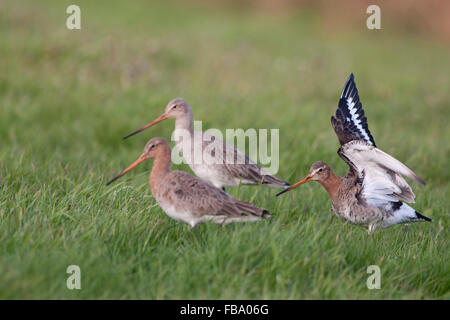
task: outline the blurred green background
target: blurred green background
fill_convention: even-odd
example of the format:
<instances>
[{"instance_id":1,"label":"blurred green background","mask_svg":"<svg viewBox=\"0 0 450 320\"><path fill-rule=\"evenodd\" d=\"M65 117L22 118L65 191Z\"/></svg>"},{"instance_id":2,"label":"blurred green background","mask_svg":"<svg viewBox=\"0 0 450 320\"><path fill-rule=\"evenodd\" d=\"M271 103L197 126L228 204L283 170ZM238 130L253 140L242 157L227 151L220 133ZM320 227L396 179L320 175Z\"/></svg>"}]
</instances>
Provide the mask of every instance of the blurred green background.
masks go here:
<instances>
[{"instance_id":1,"label":"blurred green background","mask_svg":"<svg viewBox=\"0 0 450 320\"><path fill-rule=\"evenodd\" d=\"M103 299L117 298L200 299L260 298L267 299L370 299L449 298L449 160L450 17L449 1L387 3L381 0L382 30L367 30L365 22L368 2L286 1L15 1L9 0L0 2L0 274L0 298ZM277 199L273 189L251 187L229 188L230 194L273 211L272 221L228 226L200 225L196 239L187 227L168 218L155 203L148 186L149 162L116 184L105 188L104 183L137 158L148 139L157 135L169 139L174 126L170 120L124 142L121 137L158 116L171 98L182 97L191 103L196 120L203 120L203 128L280 128L280 169L277 175L292 183L301 178L316 160L326 161L342 176L348 168L336 153L339 144L330 124L343 84L353 71L370 128L378 146L415 170L427 183L426 187L411 184L417 196L414 208L435 221L382 230L369 237L363 229L332 219L328 197L319 185L308 185ZM82 291L66 289L66 267L72 263L82 267ZM367 265L378 264L382 271L382 290L366 289ZM66 7L74 3L81 7L81 30L66 29ZM184 164L173 168L190 171Z\"/></svg>"}]
</instances>

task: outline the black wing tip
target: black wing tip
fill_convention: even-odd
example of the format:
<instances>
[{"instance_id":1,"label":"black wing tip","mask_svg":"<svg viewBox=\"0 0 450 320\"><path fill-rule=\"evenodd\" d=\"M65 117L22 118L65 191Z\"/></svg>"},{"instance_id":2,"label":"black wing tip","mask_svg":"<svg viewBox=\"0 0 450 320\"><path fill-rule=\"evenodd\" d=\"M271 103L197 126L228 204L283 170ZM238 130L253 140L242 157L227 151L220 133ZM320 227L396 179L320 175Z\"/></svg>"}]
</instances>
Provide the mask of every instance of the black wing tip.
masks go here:
<instances>
[{"instance_id":1,"label":"black wing tip","mask_svg":"<svg viewBox=\"0 0 450 320\"><path fill-rule=\"evenodd\" d=\"M355 83L354 79L354 75L353 72L351 72L346 82L346 84Z\"/></svg>"},{"instance_id":2,"label":"black wing tip","mask_svg":"<svg viewBox=\"0 0 450 320\"><path fill-rule=\"evenodd\" d=\"M353 72L351 72L348 78L347 82L353 82L354 84L354 76Z\"/></svg>"},{"instance_id":3,"label":"black wing tip","mask_svg":"<svg viewBox=\"0 0 450 320\"><path fill-rule=\"evenodd\" d=\"M335 124L337 120L335 116L333 114L330 119L330 120L333 125L334 122Z\"/></svg>"},{"instance_id":4,"label":"black wing tip","mask_svg":"<svg viewBox=\"0 0 450 320\"><path fill-rule=\"evenodd\" d=\"M420 177L416 175L416 181L421 184L425 186L426 184L426 182Z\"/></svg>"},{"instance_id":5,"label":"black wing tip","mask_svg":"<svg viewBox=\"0 0 450 320\"><path fill-rule=\"evenodd\" d=\"M273 175L263 175L261 181L260 179L259 183L273 187L289 187L290 185L290 184L280 179Z\"/></svg>"},{"instance_id":6,"label":"black wing tip","mask_svg":"<svg viewBox=\"0 0 450 320\"><path fill-rule=\"evenodd\" d=\"M271 216L269 211L265 209L263 209L261 213L261 217L265 219L270 218Z\"/></svg>"},{"instance_id":7,"label":"black wing tip","mask_svg":"<svg viewBox=\"0 0 450 320\"><path fill-rule=\"evenodd\" d=\"M359 98L359 94L354 79L354 74L351 73L345 84L341 94L335 116L335 119L331 118L331 122L333 126L340 126L336 132L341 143L359 139L363 139L375 147L376 147L376 144L368 126L367 118ZM350 98L352 102L352 109L353 113L350 113L351 111L348 104ZM354 122L355 118L359 121L358 128Z\"/></svg>"},{"instance_id":8,"label":"black wing tip","mask_svg":"<svg viewBox=\"0 0 450 320\"><path fill-rule=\"evenodd\" d=\"M354 79L354 75L352 72L345 83L343 90L341 94L341 98L348 98L350 92L352 92L354 91L349 89L351 88L355 88L356 90L356 85ZM358 92L359 91L355 90L357 96L358 93Z\"/></svg>"}]
</instances>

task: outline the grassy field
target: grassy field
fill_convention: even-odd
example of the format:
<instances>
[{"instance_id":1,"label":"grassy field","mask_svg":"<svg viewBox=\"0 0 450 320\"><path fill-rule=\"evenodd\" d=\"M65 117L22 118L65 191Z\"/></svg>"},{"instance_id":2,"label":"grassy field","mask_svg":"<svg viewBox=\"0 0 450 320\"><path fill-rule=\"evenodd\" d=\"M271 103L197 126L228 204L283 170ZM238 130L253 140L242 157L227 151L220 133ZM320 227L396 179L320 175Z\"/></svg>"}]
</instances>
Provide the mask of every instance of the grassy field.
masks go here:
<instances>
[{"instance_id":1,"label":"grassy field","mask_svg":"<svg viewBox=\"0 0 450 320\"><path fill-rule=\"evenodd\" d=\"M82 11L82 30L70 31L65 28L67 1L7 1L1 3L0 29L0 299L130 299L450 299L449 228L450 196L449 188L450 126L449 97L450 48L437 42L397 32L385 24L382 31L356 30L341 33L321 28L321 21L311 12L270 15L247 10L223 9L194 5L172 5L142 1L129 5L119 1L77 1ZM365 230L332 218L328 196L318 184L308 184L276 199L276 189L253 187L229 188L231 194L272 211L270 221L225 226L206 224L198 226L198 238L194 238L188 226L169 219L156 204L147 185L151 160L109 187L104 183L137 158L149 138L159 136L169 139L175 123L168 121L124 142L121 137L160 115L169 99L180 96L190 101L196 120L202 120L204 128L280 128L280 177L292 183L303 177L313 162L323 159L339 174L344 175L348 167L337 155L338 142L329 122L348 73L353 72L376 144L412 168L428 182L425 187L410 182L417 196L414 208L435 221L389 228L368 236ZM81 267L82 290L66 289L66 267L73 264ZM368 290L366 267L375 264L381 267L381 290ZM190 171L184 164L173 168Z\"/></svg>"}]
</instances>

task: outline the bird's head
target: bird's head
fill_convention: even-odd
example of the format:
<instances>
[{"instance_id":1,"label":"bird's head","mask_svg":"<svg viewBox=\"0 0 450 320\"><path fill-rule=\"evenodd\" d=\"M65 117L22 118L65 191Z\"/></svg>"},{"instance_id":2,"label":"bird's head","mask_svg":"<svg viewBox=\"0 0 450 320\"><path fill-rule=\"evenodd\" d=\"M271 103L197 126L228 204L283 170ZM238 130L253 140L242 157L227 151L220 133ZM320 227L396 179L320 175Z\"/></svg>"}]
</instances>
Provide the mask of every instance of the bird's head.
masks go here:
<instances>
[{"instance_id":1,"label":"bird's head","mask_svg":"<svg viewBox=\"0 0 450 320\"><path fill-rule=\"evenodd\" d=\"M192 110L188 102L181 98L175 98L170 101L167 105L164 112L157 118L151 122L135 131L124 137L123 138L125 139L143 131L162 121L170 118L174 118L176 119L184 117L190 114L192 114Z\"/></svg>"},{"instance_id":2,"label":"bird's head","mask_svg":"<svg viewBox=\"0 0 450 320\"><path fill-rule=\"evenodd\" d=\"M331 173L331 168L325 163L321 161L318 161L311 165L309 172L304 178L296 183L277 194L277 196L282 194L295 188L305 183L312 181L316 181L320 182L324 181L328 179Z\"/></svg>"},{"instance_id":3,"label":"bird's head","mask_svg":"<svg viewBox=\"0 0 450 320\"><path fill-rule=\"evenodd\" d=\"M164 113L167 117L168 118L177 118L182 117L192 112L191 108L188 102L185 100L181 98L175 98L168 103L165 109Z\"/></svg>"},{"instance_id":4,"label":"bird's head","mask_svg":"<svg viewBox=\"0 0 450 320\"><path fill-rule=\"evenodd\" d=\"M170 160L170 155L171 149L166 140L162 138L151 138L146 145L140 157L132 164L118 175L109 181L107 184L108 185L118 179L125 174L130 171L141 163L148 159L157 158L161 156L168 155Z\"/></svg>"}]
</instances>

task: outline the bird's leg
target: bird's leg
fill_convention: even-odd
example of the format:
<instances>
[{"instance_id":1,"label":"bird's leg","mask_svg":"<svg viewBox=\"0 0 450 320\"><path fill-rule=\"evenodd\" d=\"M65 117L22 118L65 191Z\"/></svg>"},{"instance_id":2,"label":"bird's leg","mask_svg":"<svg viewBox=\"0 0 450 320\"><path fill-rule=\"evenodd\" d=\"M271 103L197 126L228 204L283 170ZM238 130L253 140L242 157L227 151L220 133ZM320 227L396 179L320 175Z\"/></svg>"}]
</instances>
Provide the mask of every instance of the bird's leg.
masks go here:
<instances>
[{"instance_id":1,"label":"bird's leg","mask_svg":"<svg viewBox=\"0 0 450 320\"><path fill-rule=\"evenodd\" d=\"M224 227L227 223L227 219L225 218L224 218L221 224L221 227L224 228Z\"/></svg>"},{"instance_id":2,"label":"bird's leg","mask_svg":"<svg viewBox=\"0 0 450 320\"><path fill-rule=\"evenodd\" d=\"M334 218L336 214L332 206L330 206L330 212L332 213L331 218L332 220Z\"/></svg>"},{"instance_id":3,"label":"bird's leg","mask_svg":"<svg viewBox=\"0 0 450 320\"><path fill-rule=\"evenodd\" d=\"M377 229L382 226L382 222L373 222L368 225L368 234L370 235Z\"/></svg>"},{"instance_id":4,"label":"bird's leg","mask_svg":"<svg viewBox=\"0 0 450 320\"><path fill-rule=\"evenodd\" d=\"M334 220L334 219L336 215L335 211L334 210L332 205L330 208L330 210L332 214L330 218L328 226L330 226Z\"/></svg>"},{"instance_id":5,"label":"bird's leg","mask_svg":"<svg viewBox=\"0 0 450 320\"><path fill-rule=\"evenodd\" d=\"M404 224L403 227L403 231L406 233L408 233L410 229L411 225L409 224Z\"/></svg>"},{"instance_id":6,"label":"bird's leg","mask_svg":"<svg viewBox=\"0 0 450 320\"><path fill-rule=\"evenodd\" d=\"M199 238L197 230L198 228L197 229L195 224L194 226L191 227L191 231L193 235L192 239L194 239L198 242L199 242Z\"/></svg>"}]
</instances>

